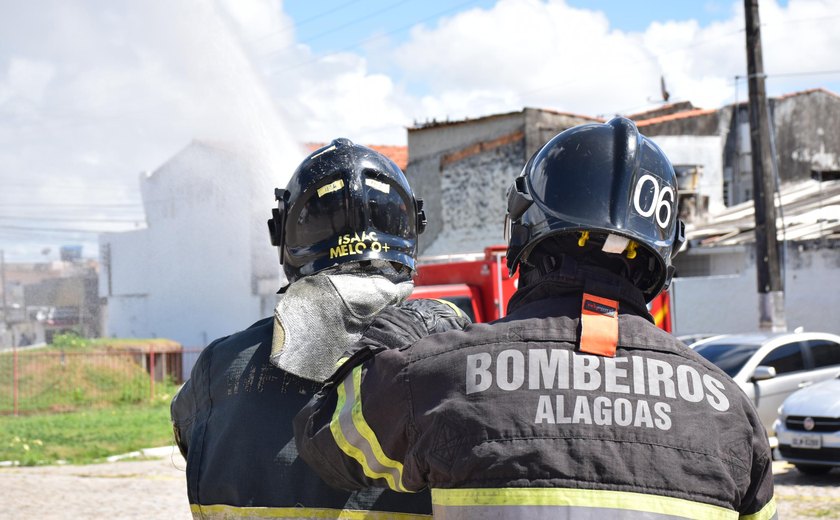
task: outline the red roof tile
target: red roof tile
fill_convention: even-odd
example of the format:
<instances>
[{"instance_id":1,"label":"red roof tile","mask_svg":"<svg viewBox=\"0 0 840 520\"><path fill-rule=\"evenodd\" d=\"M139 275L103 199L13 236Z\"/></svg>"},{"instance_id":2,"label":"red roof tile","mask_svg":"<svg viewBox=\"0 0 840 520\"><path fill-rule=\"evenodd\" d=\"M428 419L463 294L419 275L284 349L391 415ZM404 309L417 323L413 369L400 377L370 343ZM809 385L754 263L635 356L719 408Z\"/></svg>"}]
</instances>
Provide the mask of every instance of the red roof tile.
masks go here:
<instances>
[{"instance_id":1,"label":"red roof tile","mask_svg":"<svg viewBox=\"0 0 840 520\"><path fill-rule=\"evenodd\" d=\"M374 145L364 144L364 145L381 153L393 161L401 170L405 171L408 163L408 146L384 145ZM305 145L308 151L312 152L327 145L324 143L306 143Z\"/></svg>"}]
</instances>

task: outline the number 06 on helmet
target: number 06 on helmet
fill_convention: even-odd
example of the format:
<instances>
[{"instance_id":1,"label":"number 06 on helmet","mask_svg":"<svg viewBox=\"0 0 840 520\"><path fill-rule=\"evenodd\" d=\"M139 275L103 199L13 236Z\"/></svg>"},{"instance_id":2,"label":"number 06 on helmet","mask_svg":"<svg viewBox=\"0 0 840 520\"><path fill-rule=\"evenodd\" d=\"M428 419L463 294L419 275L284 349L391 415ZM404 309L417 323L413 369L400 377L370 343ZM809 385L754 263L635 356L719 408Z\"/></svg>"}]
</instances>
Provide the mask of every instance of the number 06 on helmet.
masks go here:
<instances>
[{"instance_id":1,"label":"number 06 on helmet","mask_svg":"<svg viewBox=\"0 0 840 520\"><path fill-rule=\"evenodd\" d=\"M632 281L650 301L669 284L674 272L672 260L684 242L684 224L678 217L677 179L670 161L655 143L641 134L631 120L619 117L604 124L586 124L569 129L554 137L532 156L509 190L506 229L508 240L507 264L512 274L540 241L550 237L578 233L585 242L591 234L594 239L604 241L611 236L603 251L627 256ZM625 244L628 249L615 250L615 243Z\"/></svg>"}]
</instances>

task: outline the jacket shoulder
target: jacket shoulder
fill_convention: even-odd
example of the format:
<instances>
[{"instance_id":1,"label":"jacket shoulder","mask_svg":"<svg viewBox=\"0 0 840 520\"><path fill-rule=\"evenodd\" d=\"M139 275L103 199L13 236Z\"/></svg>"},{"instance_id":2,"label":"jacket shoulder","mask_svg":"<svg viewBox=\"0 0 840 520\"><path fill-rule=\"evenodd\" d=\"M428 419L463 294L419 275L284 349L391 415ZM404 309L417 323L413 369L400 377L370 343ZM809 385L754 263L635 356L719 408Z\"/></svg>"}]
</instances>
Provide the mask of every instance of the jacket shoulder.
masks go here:
<instances>
[{"instance_id":1,"label":"jacket shoulder","mask_svg":"<svg viewBox=\"0 0 840 520\"><path fill-rule=\"evenodd\" d=\"M262 338L266 333L271 337L274 322L273 317L266 317L254 323L245 329L216 339L208 345L204 350L208 350L240 343L241 342L250 342L257 338Z\"/></svg>"}]
</instances>

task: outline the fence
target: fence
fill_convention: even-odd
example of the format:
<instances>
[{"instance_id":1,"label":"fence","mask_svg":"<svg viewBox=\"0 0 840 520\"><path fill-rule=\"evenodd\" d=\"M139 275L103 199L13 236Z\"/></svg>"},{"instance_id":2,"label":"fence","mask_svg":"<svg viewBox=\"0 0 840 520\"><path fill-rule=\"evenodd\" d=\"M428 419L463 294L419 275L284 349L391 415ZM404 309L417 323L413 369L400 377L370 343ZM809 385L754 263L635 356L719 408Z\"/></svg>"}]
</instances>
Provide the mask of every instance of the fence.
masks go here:
<instances>
[{"instance_id":1,"label":"fence","mask_svg":"<svg viewBox=\"0 0 840 520\"><path fill-rule=\"evenodd\" d=\"M156 397L171 396L183 380L185 367L192 367L201 349L180 350L176 352L164 352L110 349L97 351L82 351L39 349L17 349L0 352L0 414L69 411L96 405L146 402Z\"/></svg>"}]
</instances>

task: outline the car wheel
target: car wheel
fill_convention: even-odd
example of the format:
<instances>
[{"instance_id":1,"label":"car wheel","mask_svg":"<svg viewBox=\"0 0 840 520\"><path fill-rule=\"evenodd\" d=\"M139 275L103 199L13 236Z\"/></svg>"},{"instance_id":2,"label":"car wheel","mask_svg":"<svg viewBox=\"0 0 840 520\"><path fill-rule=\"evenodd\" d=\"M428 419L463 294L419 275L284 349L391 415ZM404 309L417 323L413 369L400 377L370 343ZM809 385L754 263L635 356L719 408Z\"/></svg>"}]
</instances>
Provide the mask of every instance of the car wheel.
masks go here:
<instances>
[{"instance_id":1,"label":"car wheel","mask_svg":"<svg viewBox=\"0 0 840 520\"><path fill-rule=\"evenodd\" d=\"M811 465L799 464L795 464L796 469L801 472L807 475L822 475L827 473L831 471L832 467L831 466Z\"/></svg>"}]
</instances>

